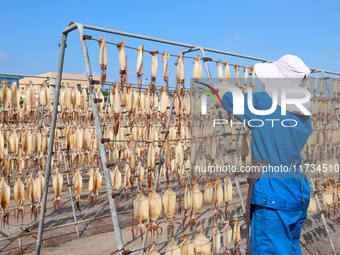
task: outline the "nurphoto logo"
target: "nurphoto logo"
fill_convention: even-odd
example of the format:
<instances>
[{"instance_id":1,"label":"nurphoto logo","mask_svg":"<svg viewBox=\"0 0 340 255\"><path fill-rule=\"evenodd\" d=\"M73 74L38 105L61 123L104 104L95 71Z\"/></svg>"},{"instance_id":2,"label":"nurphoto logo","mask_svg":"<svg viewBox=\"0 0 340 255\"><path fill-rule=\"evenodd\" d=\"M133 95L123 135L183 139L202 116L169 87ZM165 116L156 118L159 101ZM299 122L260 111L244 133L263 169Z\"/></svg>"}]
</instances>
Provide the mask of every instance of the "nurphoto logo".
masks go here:
<instances>
[{"instance_id":1,"label":"nurphoto logo","mask_svg":"<svg viewBox=\"0 0 340 255\"><path fill-rule=\"evenodd\" d=\"M272 98L273 102L271 108L266 110L260 110L256 109L253 105L253 92L251 87L247 87L247 101L249 109L253 114L263 116L272 114L276 110L278 102L278 95L281 94L281 115L286 115L287 104L295 105L305 116L310 116L311 114L306 108L303 104L309 102L311 97L311 93L307 89L302 87L297 88L280 88L272 90ZM218 89L228 89L232 93L233 99L233 115L244 115L244 95L241 89L233 85L224 83L226 84L219 84L215 86ZM207 111L207 98L206 94L203 94L201 100L202 105L201 110L202 115L206 115ZM305 97L297 98L288 98L287 94L303 94ZM220 99L215 89L214 92L216 96ZM212 95L210 92L209 94L211 97Z\"/></svg>"}]
</instances>

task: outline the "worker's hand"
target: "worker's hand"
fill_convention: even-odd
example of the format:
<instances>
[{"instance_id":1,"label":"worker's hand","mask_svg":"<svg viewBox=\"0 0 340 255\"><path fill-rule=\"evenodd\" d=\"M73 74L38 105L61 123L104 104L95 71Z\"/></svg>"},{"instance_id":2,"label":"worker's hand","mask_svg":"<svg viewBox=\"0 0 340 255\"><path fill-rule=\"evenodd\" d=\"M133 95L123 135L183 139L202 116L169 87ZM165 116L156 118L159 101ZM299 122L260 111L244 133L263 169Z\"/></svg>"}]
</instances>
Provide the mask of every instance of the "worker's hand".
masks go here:
<instances>
[{"instance_id":1,"label":"worker's hand","mask_svg":"<svg viewBox=\"0 0 340 255\"><path fill-rule=\"evenodd\" d=\"M242 90L243 93L247 93L247 91L248 87L243 85L238 87Z\"/></svg>"}]
</instances>

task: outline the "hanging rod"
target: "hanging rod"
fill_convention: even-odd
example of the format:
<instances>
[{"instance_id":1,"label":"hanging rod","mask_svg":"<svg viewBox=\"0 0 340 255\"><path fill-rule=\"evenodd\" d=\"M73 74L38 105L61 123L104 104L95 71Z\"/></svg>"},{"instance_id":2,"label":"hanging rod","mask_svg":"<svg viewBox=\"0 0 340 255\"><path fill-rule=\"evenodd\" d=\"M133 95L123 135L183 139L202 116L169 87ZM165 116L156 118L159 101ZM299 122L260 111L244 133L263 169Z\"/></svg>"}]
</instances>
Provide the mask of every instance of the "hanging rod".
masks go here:
<instances>
[{"instance_id":1,"label":"hanging rod","mask_svg":"<svg viewBox=\"0 0 340 255\"><path fill-rule=\"evenodd\" d=\"M125 36L140 39L172 45L187 48L191 50L204 49L202 50L206 51L219 54L227 55L240 58L248 59L257 61L271 63L275 61L267 59L249 56L225 51L208 48L184 43L161 39L153 37L145 36L126 32L95 26L90 25L86 24L71 22L68 27L63 30L61 34L66 34L65 35L81 26L85 29L96 31L106 32L107 33ZM311 72L314 73L318 72L322 72L335 75L340 75L340 73L336 72L328 71L316 68L310 68ZM84 34L83 37L84 39Z\"/></svg>"}]
</instances>

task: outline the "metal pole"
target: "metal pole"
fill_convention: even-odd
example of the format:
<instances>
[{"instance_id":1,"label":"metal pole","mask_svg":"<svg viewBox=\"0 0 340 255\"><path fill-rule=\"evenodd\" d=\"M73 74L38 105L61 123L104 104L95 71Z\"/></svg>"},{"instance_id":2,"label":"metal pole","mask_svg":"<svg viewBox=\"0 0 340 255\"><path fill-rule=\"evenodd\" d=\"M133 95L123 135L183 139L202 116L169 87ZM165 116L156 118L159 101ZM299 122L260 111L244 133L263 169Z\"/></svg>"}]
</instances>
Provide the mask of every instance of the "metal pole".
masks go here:
<instances>
[{"instance_id":1,"label":"metal pole","mask_svg":"<svg viewBox=\"0 0 340 255\"><path fill-rule=\"evenodd\" d=\"M332 251L333 255L336 255L336 253L334 245L328 229L326 220L323 213L321 213L321 218L326 231L327 235ZM316 191L315 185L312 179L312 177L310 171L307 171L310 182L314 195L319 211L323 210L322 209L321 205L318 195L318 193L314 191ZM313 158L313 162L315 162L319 148L319 146L316 150L316 151ZM327 81L324 82L326 82L326 86L328 90L329 94L329 96L331 96L329 87ZM324 133L326 129L328 122L325 125L322 133ZM332 104L332 108L334 109L334 101ZM325 77L325 73L322 71L323 76ZM339 118L337 114L338 120Z\"/></svg>"},{"instance_id":2,"label":"metal pole","mask_svg":"<svg viewBox=\"0 0 340 255\"><path fill-rule=\"evenodd\" d=\"M166 129L164 137L163 141L164 140L166 140L168 136L169 132L170 124L173 111L174 103L175 100L172 97L172 102L171 100L169 115L167 120ZM165 150L162 146L162 148L159 161L158 170L157 168L156 178L155 182L154 187L156 190L159 181L159 177L163 159ZM175 89L174 89L176 92L178 85L178 83L176 82Z\"/></svg>"},{"instance_id":3,"label":"metal pole","mask_svg":"<svg viewBox=\"0 0 340 255\"><path fill-rule=\"evenodd\" d=\"M130 33L100 27L84 24L81 25L86 29L114 34L125 36L135 38L152 41L167 44L183 47L189 48L192 49L200 48L206 51L215 53L237 57L247 59L264 62L274 62L271 60L249 56L246 55L233 53L220 50L213 49L204 47L199 47L194 45L177 42L146 36ZM310 69L313 73L315 72L319 72L322 70L315 68L310 68ZM339 73L327 71L324 71L325 73L339 75ZM72 30L72 27L70 27L69 30ZM80 23L75 23L78 24Z\"/></svg>"},{"instance_id":4,"label":"metal pole","mask_svg":"<svg viewBox=\"0 0 340 255\"><path fill-rule=\"evenodd\" d=\"M59 99L60 85L62 76L62 72L64 59L65 50L66 46L67 34L63 32L61 35L61 39L59 56L57 74L56 86L54 91L54 95L53 108L51 119L51 123L49 139L47 157L45 169L45 179L44 188L41 206L41 210L39 222L39 227L36 248L36 255L40 254L44 222L45 218L46 207L46 203L48 191L48 187L50 175L51 163L53 152L53 146L55 134L55 130L56 124L57 114Z\"/></svg>"},{"instance_id":5,"label":"metal pole","mask_svg":"<svg viewBox=\"0 0 340 255\"><path fill-rule=\"evenodd\" d=\"M331 105L331 107L335 112L337 117L338 123L339 124L340 119L338 113L335 109L336 103L335 105L335 101L333 101ZM327 79L325 79L325 82L326 86L329 96L331 99L332 101L331 92L331 91L328 84ZM324 71L321 71L323 75L324 78L326 78L325 73ZM334 95L333 96L334 98Z\"/></svg>"},{"instance_id":6,"label":"metal pole","mask_svg":"<svg viewBox=\"0 0 340 255\"><path fill-rule=\"evenodd\" d=\"M162 146L161 154L160 155L158 167L156 175L156 179L154 184L154 188L156 191L159 180L160 172L163 162L162 163L163 159L165 150ZM166 140L168 136L169 132L170 124L173 111L174 103L175 99L174 101L173 97L170 105L170 109L167 121L165 134L163 140ZM146 230L143 235L143 242L142 249L143 247L141 254L143 253L144 248L146 244L146 232L147 234ZM178 86L178 83L176 82L175 88L174 90L175 92Z\"/></svg>"},{"instance_id":7,"label":"metal pole","mask_svg":"<svg viewBox=\"0 0 340 255\"><path fill-rule=\"evenodd\" d=\"M103 124L102 131L104 134L105 125L106 121L107 111L108 102L110 101L111 89L110 90L109 94L108 92L108 97L106 98L105 109Z\"/></svg>"},{"instance_id":8,"label":"metal pole","mask_svg":"<svg viewBox=\"0 0 340 255\"><path fill-rule=\"evenodd\" d=\"M40 130L40 133L43 125L43 117L45 110L45 106L42 106L41 113L41 120L39 132Z\"/></svg>"},{"instance_id":9,"label":"metal pole","mask_svg":"<svg viewBox=\"0 0 340 255\"><path fill-rule=\"evenodd\" d=\"M332 251L333 255L337 255L336 254L335 248L328 229L326 220L323 213L321 213L321 218L326 231L327 235ZM309 179L310 179L310 184L311 184L314 195L319 211L323 211L322 210L321 204L318 195L318 193L314 191L316 191L314 183L312 179L312 177L310 171L307 171Z\"/></svg>"},{"instance_id":10,"label":"metal pole","mask_svg":"<svg viewBox=\"0 0 340 255\"><path fill-rule=\"evenodd\" d=\"M67 162L65 152L66 151L62 150L63 157L65 168L67 179L68 186L70 195L71 202L74 219L76 231L77 233L77 237L80 237L79 232L77 220L75 207L74 204L73 196L72 191L72 187L70 184L70 180L68 170ZM61 148L64 149L63 140L63 139L60 140L61 146ZM57 113L57 116L58 126L60 126L59 116Z\"/></svg>"},{"instance_id":11,"label":"metal pole","mask_svg":"<svg viewBox=\"0 0 340 255\"><path fill-rule=\"evenodd\" d=\"M244 214L246 214L246 209L241 190L240 184L238 178L238 176L235 177L235 182L238 192L240 199L241 204ZM215 86L214 85L212 82L211 75L207 60L204 60L205 67L208 78L211 86ZM247 240L247 246L246 250L247 254L250 253L251 253L250 234L250 228L251 227L247 226L249 237ZM233 154L232 153L228 153L229 158L231 166L234 166L233 158ZM224 140L226 145L227 150L229 150L230 149L229 144L227 137L224 136ZM222 115L220 109L217 109L218 115L220 119L222 119ZM205 58L205 52L203 48L200 48L201 54L202 52L202 57ZM222 130L224 134L226 131L224 125L222 125ZM238 137L240 133L241 132L238 132Z\"/></svg>"},{"instance_id":12,"label":"metal pole","mask_svg":"<svg viewBox=\"0 0 340 255\"><path fill-rule=\"evenodd\" d=\"M329 98L332 100L331 107L334 111L337 118L338 124L339 127L340 118L338 112L338 110L336 108L336 102L337 98L336 100L333 94L333 98L335 99L332 99L331 92L331 91L328 84L327 79L325 79L325 83L329 94ZM323 75L323 77L326 77L324 71L321 71ZM340 162L340 157L338 160L339 164ZM334 87L334 82L333 85ZM330 113L331 115L331 110ZM338 145L337 146L338 148ZM339 177L340 179L340 176Z\"/></svg>"},{"instance_id":13,"label":"metal pole","mask_svg":"<svg viewBox=\"0 0 340 255\"><path fill-rule=\"evenodd\" d=\"M89 97L90 95L89 101L91 101L92 108L97 135L97 138L99 142L99 149L104 175L109 202L113 223L114 230L116 237L117 246L118 250L122 253L124 246L118 217L117 208L115 200L112 196L113 189L112 185L109 171L107 167L107 157L105 147L101 140L103 136L103 134L100 120L100 116L97 104L93 101L96 99L94 88L92 84L92 72L88 52L86 41L83 37L84 33L84 28L82 24L77 24L83 56L86 74L88 81Z\"/></svg>"},{"instance_id":14,"label":"metal pole","mask_svg":"<svg viewBox=\"0 0 340 255\"><path fill-rule=\"evenodd\" d=\"M236 175L235 180L237 188L238 189L242 207L244 213L246 212L245 207L244 201L242 195L239 183L238 178ZM208 65L207 61L204 61L205 66L208 78L211 86L213 86L210 70ZM234 164L233 159L233 155L234 154L230 153L228 154L231 165L232 167ZM225 136L224 138L224 142L225 140L227 150L229 150L230 149L228 140ZM203 58L205 58L205 53L203 48L200 48L202 55ZM220 120L222 117L220 109L217 109ZM224 125L222 125L222 129L225 134L225 130L226 132ZM240 131L238 134L239 135Z\"/></svg>"}]
</instances>

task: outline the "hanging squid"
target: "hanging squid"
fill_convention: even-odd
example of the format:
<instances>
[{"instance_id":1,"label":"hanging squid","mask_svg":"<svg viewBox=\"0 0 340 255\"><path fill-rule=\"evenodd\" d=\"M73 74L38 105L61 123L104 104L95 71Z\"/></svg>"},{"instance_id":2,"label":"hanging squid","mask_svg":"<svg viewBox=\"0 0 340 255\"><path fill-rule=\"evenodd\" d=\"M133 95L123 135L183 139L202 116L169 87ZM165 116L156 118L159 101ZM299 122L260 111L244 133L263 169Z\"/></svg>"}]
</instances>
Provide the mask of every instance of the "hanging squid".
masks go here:
<instances>
[{"instance_id":1,"label":"hanging squid","mask_svg":"<svg viewBox=\"0 0 340 255\"><path fill-rule=\"evenodd\" d=\"M135 226L133 226L132 231L133 239L136 235L135 230L138 234L138 230L140 230L140 234L143 241L143 231L146 227L145 228L144 222L149 219L149 203L148 198L144 196L143 191L144 190L141 190L134 201L134 214L137 221L137 225Z\"/></svg>"},{"instance_id":2,"label":"hanging squid","mask_svg":"<svg viewBox=\"0 0 340 255\"><path fill-rule=\"evenodd\" d=\"M74 173L72 182L73 184L73 193L75 193L75 199L76 201L74 202L76 210L77 212L78 210L81 214L81 201L82 183L82 178L81 173L79 168L75 173Z\"/></svg>"},{"instance_id":3,"label":"hanging squid","mask_svg":"<svg viewBox=\"0 0 340 255\"><path fill-rule=\"evenodd\" d=\"M233 235L234 249L233 254L235 255L240 254L240 246L239 248L238 244L241 239L240 227L240 223L238 218L234 218L232 221L232 224L234 224Z\"/></svg>"},{"instance_id":4,"label":"hanging squid","mask_svg":"<svg viewBox=\"0 0 340 255\"><path fill-rule=\"evenodd\" d=\"M37 197L38 191L38 186L37 188L38 183L34 180L32 172L28 177L26 181L26 197L30 199L31 206L30 209L30 214L31 220L33 215L34 215L34 219L36 220L37 216L36 212L36 208L34 199Z\"/></svg>"},{"instance_id":5,"label":"hanging squid","mask_svg":"<svg viewBox=\"0 0 340 255\"><path fill-rule=\"evenodd\" d=\"M14 217L17 218L17 222L18 222L19 214L21 214L22 219L22 223L25 213L24 205L25 195L25 187L21 180L21 178L20 173L16 178L14 185L14 189L13 193L14 201L17 202L17 206L14 211Z\"/></svg>"},{"instance_id":6,"label":"hanging squid","mask_svg":"<svg viewBox=\"0 0 340 255\"><path fill-rule=\"evenodd\" d=\"M157 57L158 51L152 51L148 52L152 55L151 70L151 83L154 84L156 83L156 76L158 65Z\"/></svg>"},{"instance_id":7,"label":"hanging squid","mask_svg":"<svg viewBox=\"0 0 340 255\"><path fill-rule=\"evenodd\" d=\"M158 220L161 214L162 210L162 200L161 198L153 188L152 188L147 197L149 205L149 218L150 222L147 225L148 232L151 232L152 236L153 235L155 231L157 233L157 237L162 234L162 229L158 224Z\"/></svg>"},{"instance_id":8,"label":"hanging squid","mask_svg":"<svg viewBox=\"0 0 340 255\"><path fill-rule=\"evenodd\" d=\"M56 211L56 208L58 208L60 214L60 212L62 204L61 198L61 194L63 182L63 178L58 169L56 169L54 174L53 177L53 187L55 195L55 199L53 202L54 207L54 211Z\"/></svg>"},{"instance_id":9,"label":"hanging squid","mask_svg":"<svg viewBox=\"0 0 340 255\"><path fill-rule=\"evenodd\" d=\"M220 209L219 209L221 204L223 203L223 188L222 183L220 179L216 179L214 182L215 189L214 198L214 210L212 220L214 223L215 218L219 217L219 219L221 219L222 213Z\"/></svg>"},{"instance_id":10,"label":"hanging squid","mask_svg":"<svg viewBox=\"0 0 340 255\"><path fill-rule=\"evenodd\" d=\"M188 211L191 210L192 210L192 197L190 189L189 189L187 184L186 183L183 189L184 197L184 215L182 223L182 228L185 224L186 219L189 217Z\"/></svg>"},{"instance_id":11,"label":"hanging squid","mask_svg":"<svg viewBox=\"0 0 340 255\"><path fill-rule=\"evenodd\" d=\"M184 65L183 53L180 53L177 59L177 82L180 84L184 85L185 76Z\"/></svg>"},{"instance_id":12,"label":"hanging squid","mask_svg":"<svg viewBox=\"0 0 340 255\"><path fill-rule=\"evenodd\" d=\"M89 191L89 195L88 199L90 204L92 203L94 204L95 202L99 203L99 191L102 185L102 181L103 179L99 168L98 168L95 170L91 169L88 174L90 177L88 189Z\"/></svg>"},{"instance_id":13,"label":"hanging squid","mask_svg":"<svg viewBox=\"0 0 340 255\"><path fill-rule=\"evenodd\" d=\"M166 84L165 83L165 88L168 93L168 83L169 79L168 64L168 60L170 57L170 56L165 50L162 54L161 62L163 62L163 77Z\"/></svg>"},{"instance_id":14,"label":"hanging squid","mask_svg":"<svg viewBox=\"0 0 340 255\"><path fill-rule=\"evenodd\" d=\"M168 239L170 238L173 228L174 224L179 224L181 227L181 223L177 222L174 222L175 215L176 211L176 194L172 189L170 184L167 189L163 195L162 200L162 204L163 212L167 219L167 235Z\"/></svg>"},{"instance_id":15,"label":"hanging squid","mask_svg":"<svg viewBox=\"0 0 340 255\"><path fill-rule=\"evenodd\" d=\"M255 83L255 76L256 78L255 73L254 65L252 65L251 68L251 81L250 85L251 85L253 91L254 91Z\"/></svg>"},{"instance_id":16,"label":"hanging squid","mask_svg":"<svg viewBox=\"0 0 340 255\"><path fill-rule=\"evenodd\" d=\"M145 250L147 250L144 252L148 255L160 255L158 251L157 251L155 247L156 245L156 243L154 242L150 244Z\"/></svg>"},{"instance_id":17,"label":"hanging squid","mask_svg":"<svg viewBox=\"0 0 340 255\"><path fill-rule=\"evenodd\" d=\"M221 247L221 235L219 230L216 224L214 222L214 226L212 232L213 241L212 244L213 248L213 252L215 255L219 254L219 251Z\"/></svg>"},{"instance_id":18,"label":"hanging squid","mask_svg":"<svg viewBox=\"0 0 340 255\"><path fill-rule=\"evenodd\" d=\"M6 182L4 177L2 177L0 181L0 208L2 213L1 220L1 228L4 227L9 224L9 214L8 207L10 200L10 188L8 184Z\"/></svg>"},{"instance_id":19,"label":"hanging squid","mask_svg":"<svg viewBox=\"0 0 340 255\"><path fill-rule=\"evenodd\" d=\"M203 202L203 195L198 186L198 183L196 182L195 181L191 189L192 207L192 211L190 215L190 219L188 224L192 232L193 231L194 231L196 227L197 221L197 217L199 213L202 208Z\"/></svg>"},{"instance_id":20,"label":"hanging squid","mask_svg":"<svg viewBox=\"0 0 340 255\"><path fill-rule=\"evenodd\" d=\"M223 80L223 69L221 64L222 62L223 61L219 60L216 62L218 69L218 75L220 82Z\"/></svg>"},{"instance_id":21,"label":"hanging squid","mask_svg":"<svg viewBox=\"0 0 340 255\"><path fill-rule=\"evenodd\" d=\"M137 50L136 53L137 57L138 55L137 59L136 74L137 74L138 82L139 94L141 93L142 83L142 78L144 71L143 63L144 47L143 45L140 45Z\"/></svg>"},{"instance_id":22,"label":"hanging squid","mask_svg":"<svg viewBox=\"0 0 340 255\"><path fill-rule=\"evenodd\" d=\"M228 81L226 82L231 83L231 77L229 64L227 59L223 64L225 70L224 75L224 77L223 77L225 81Z\"/></svg>"},{"instance_id":23,"label":"hanging squid","mask_svg":"<svg viewBox=\"0 0 340 255\"><path fill-rule=\"evenodd\" d=\"M196 83L201 79L202 75L202 64L200 58L200 56L198 55L194 58L193 62L194 64L193 77L193 81Z\"/></svg>"},{"instance_id":24,"label":"hanging squid","mask_svg":"<svg viewBox=\"0 0 340 255\"><path fill-rule=\"evenodd\" d=\"M171 238L167 245L167 248L165 252L165 255L181 255L181 250L176 243L174 238L175 237Z\"/></svg>"},{"instance_id":25,"label":"hanging squid","mask_svg":"<svg viewBox=\"0 0 340 255\"><path fill-rule=\"evenodd\" d=\"M122 89L125 84L127 79L126 80L127 70L127 57L125 51L125 41L123 41L117 44L117 46L118 50L120 51L119 56L119 60L120 66L119 70L121 78L121 81Z\"/></svg>"},{"instance_id":26,"label":"hanging squid","mask_svg":"<svg viewBox=\"0 0 340 255\"><path fill-rule=\"evenodd\" d=\"M231 202L233 194L232 183L229 177L225 177L227 178L224 178L224 195L226 207L225 212L225 216L228 221L229 218L228 204Z\"/></svg>"},{"instance_id":27,"label":"hanging squid","mask_svg":"<svg viewBox=\"0 0 340 255\"><path fill-rule=\"evenodd\" d=\"M204 228L203 223L202 221L202 227L199 233L195 236L194 240L195 254L200 255L210 255L211 253L211 243L209 239L206 236L204 232Z\"/></svg>"},{"instance_id":28,"label":"hanging squid","mask_svg":"<svg viewBox=\"0 0 340 255\"><path fill-rule=\"evenodd\" d=\"M36 183L37 191L38 205L36 207L36 215L39 215L40 213L41 203L43 194L44 184L44 177L42 171L39 171L37 174L35 181Z\"/></svg>"},{"instance_id":29,"label":"hanging squid","mask_svg":"<svg viewBox=\"0 0 340 255\"><path fill-rule=\"evenodd\" d=\"M181 255L194 255L195 253L195 247L194 243L190 240L188 235L184 234L182 236L180 245Z\"/></svg>"},{"instance_id":30,"label":"hanging squid","mask_svg":"<svg viewBox=\"0 0 340 255\"><path fill-rule=\"evenodd\" d=\"M240 67L237 62L234 67L235 69L236 74L235 79L235 86L238 87L240 86L240 74L239 69L240 71Z\"/></svg>"},{"instance_id":31,"label":"hanging squid","mask_svg":"<svg viewBox=\"0 0 340 255\"><path fill-rule=\"evenodd\" d=\"M105 36L103 34L103 36L99 38L98 42L100 50L99 60L99 64L101 68L102 73L101 74L101 79L102 89L106 80L106 76L107 60L107 49L105 40Z\"/></svg>"},{"instance_id":32,"label":"hanging squid","mask_svg":"<svg viewBox=\"0 0 340 255\"><path fill-rule=\"evenodd\" d=\"M233 231L231 227L229 226L229 222L228 220L223 223L222 235L223 237L223 244L226 250L224 254L226 255L230 255L229 247L232 241L232 235Z\"/></svg>"},{"instance_id":33,"label":"hanging squid","mask_svg":"<svg viewBox=\"0 0 340 255\"><path fill-rule=\"evenodd\" d=\"M247 86L249 76L248 69L248 64L246 64L244 68L244 86Z\"/></svg>"}]
</instances>

